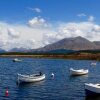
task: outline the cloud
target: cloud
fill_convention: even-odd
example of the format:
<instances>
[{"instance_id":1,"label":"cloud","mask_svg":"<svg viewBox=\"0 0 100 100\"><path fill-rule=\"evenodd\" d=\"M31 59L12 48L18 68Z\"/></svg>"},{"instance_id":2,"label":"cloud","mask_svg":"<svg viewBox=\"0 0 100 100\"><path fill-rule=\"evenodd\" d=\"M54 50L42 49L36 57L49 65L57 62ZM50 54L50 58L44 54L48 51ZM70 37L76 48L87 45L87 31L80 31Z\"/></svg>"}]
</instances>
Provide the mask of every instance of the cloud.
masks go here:
<instances>
[{"instance_id":1,"label":"cloud","mask_svg":"<svg viewBox=\"0 0 100 100\"><path fill-rule=\"evenodd\" d=\"M27 25L21 24L12 24L4 22L0 22L0 48L7 50L14 48L24 48L28 49L31 48L29 49L38 48L42 46L43 46L42 37L43 39L43 33L48 33L46 32L51 33L51 29L46 28L42 28L43 26L39 24L39 26L38 26L36 22L34 25L34 26L36 25L37 27L30 27L26 24ZM42 19L39 21L43 23L44 22ZM41 28L36 28L39 27L40 27Z\"/></svg>"},{"instance_id":2,"label":"cloud","mask_svg":"<svg viewBox=\"0 0 100 100\"><path fill-rule=\"evenodd\" d=\"M38 17L34 17L34 18L28 21L28 25L31 27L39 28L48 27L50 25L48 24L47 24L46 20L44 18Z\"/></svg>"},{"instance_id":3,"label":"cloud","mask_svg":"<svg viewBox=\"0 0 100 100\"><path fill-rule=\"evenodd\" d=\"M98 40L99 42L100 38L100 25L95 24L92 22L82 22L78 23L64 23L59 25L58 28L55 33L48 33L50 34L46 33L44 35L45 39L44 37L45 44L48 44L53 43L62 39L67 38L81 36L88 39L92 41L97 41Z\"/></svg>"},{"instance_id":4,"label":"cloud","mask_svg":"<svg viewBox=\"0 0 100 100\"><path fill-rule=\"evenodd\" d=\"M80 17L83 17L88 16L84 13L81 13L76 16Z\"/></svg>"},{"instance_id":5,"label":"cloud","mask_svg":"<svg viewBox=\"0 0 100 100\"><path fill-rule=\"evenodd\" d=\"M39 8L32 8L28 7L28 9L38 13L41 13L41 9Z\"/></svg>"},{"instance_id":6,"label":"cloud","mask_svg":"<svg viewBox=\"0 0 100 100\"><path fill-rule=\"evenodd\" d=\"M43 45L47 45L55 42L58 40L56 36L58 34L56 32L52 31L53 32L44 33L43 36L43 40L42 41ZM60 40L60 39L59 38L59 40Z\"/></svg>"},{"instance_id":7,"label":"cloud","mask_svg":"<svg viewBox=\"0 0 100 100\"><path fill-rule=\"evenodd\" d=\"M38 42L34 39L30 39L25 42L27 42L26 45L27 43L27 48L29 48L29 50L31 46L31 49L35 49L34 48L34 47L37 43Z\"/></svg>"},{"instance_id":8,"label":"cloud","mask_svg":"<svg viewBox=\"0 0 100 100\"><path fill-rule=\"evenodd\" d=\"M94 20L94 16L89 16L88 21L93 22Z\"/></svg>"},{"instance_id":9,"label":"cloud","mask_svg":"<svg viewBox=\"0 0 100 100\"><path fill-rule=\"evenodd\" d=\"M84 13L81 13L76 16L81 17L88 17L88 21L91 22L95 21L94 20L94 16L88 16Z\"/></svg>"},{"instance_id":10,"label":"cloud","mask_svg":"<svg viewBox=\"0 0 100 100\"><path fill-rule=\"evenodd\" d=\"M0 26L0 36L2 34L2 30Z\"/></svg>"},{"instance_id":11,"label":"cloud","mask_svg":"<svg viewBox=\"0 0 100 100\"><path fill-rule=\"evenodd\" d=\"M8 42L7 39L1 36L0 37L0 48L2 48L2 47L7 45Z\"/></svg>"},{"instance_id":12,"label":"cloud","mask_svg":"<svg viewBox=\"0 0 100 100\"><path fill-rule=\"evenodd\" d=\"M18 38L19 37L21 33L17 31L12 28L8 28L8 31L7 29L9 37L14 38Z\"/></svg>"},{"instance_id":13,"label":"cloud","mask_svg":"<svg viewBox=\"0 0 100 100\"><path fill-rule=\"evenodd\" d=\"M27 22L29 23L27 24L13 24L2 22L0 22L0 48L7 50L14 48L20 48L33 49L41 47L46 45L49 44L53 43L65 38L80 36L84 37L92 41L100 41L100 25L94 23L92 19L92 21L80 22L67 22L69 23L62 22L58 24L54 24L49 22L49 23L43 18L39 17L35 17ZM51 27L49 26L50 24L51 26Z\"/></svg>"}]
</instances>

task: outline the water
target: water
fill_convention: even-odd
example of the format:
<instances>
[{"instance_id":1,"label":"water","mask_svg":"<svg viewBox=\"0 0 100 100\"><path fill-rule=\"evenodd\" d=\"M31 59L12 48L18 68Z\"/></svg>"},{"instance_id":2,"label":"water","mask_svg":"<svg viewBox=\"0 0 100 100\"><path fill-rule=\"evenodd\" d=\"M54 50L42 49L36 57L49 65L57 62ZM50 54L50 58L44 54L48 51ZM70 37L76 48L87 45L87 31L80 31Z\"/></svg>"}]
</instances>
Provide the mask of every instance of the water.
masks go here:
<instances>
[{"instance_id":1,"label":"water","mask_svg":"<svg viewBox=\"0 0 100 100\"><path fill-rule=\"evenodd\" d=\"M44 59L26 58L21 58L24 60L21 62L12 62L12 59L14 58L0 58L0 100L100 100L100 97L94 98L88 98L85 96L84 85L85 82L94 82L92 83L100 82L100 62L97 62L97 63L96 67L92 67L90 64L91 61L85 60L73 60L55 59ZM39 72L40 71L41 71L46 74L46 78L45 80L40 82L27 84L17 85L16 83L17 77L17 73L26 74L31 74ZM69 73L69 69L70 67L77 68L85 68L90 70L89 74L87 75L75 77L71 77ZM5 95L6 88L8 88L9 92L9 96L7 98ZM53 79L51 76L52 71L55 75L55 76Z\"/></svg>"}]
</instances>

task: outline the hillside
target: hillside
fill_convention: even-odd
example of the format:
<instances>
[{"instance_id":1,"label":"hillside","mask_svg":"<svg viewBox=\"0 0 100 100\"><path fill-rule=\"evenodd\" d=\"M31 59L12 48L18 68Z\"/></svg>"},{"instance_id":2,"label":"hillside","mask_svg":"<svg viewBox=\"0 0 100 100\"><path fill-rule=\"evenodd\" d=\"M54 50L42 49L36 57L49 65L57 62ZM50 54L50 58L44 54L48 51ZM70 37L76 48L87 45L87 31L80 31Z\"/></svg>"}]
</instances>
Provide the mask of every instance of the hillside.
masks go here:
<instances>
[{"instance_id":1,"label":"hillside","mask_svg":"<svg viewBox=\"0 0 100 100\"><path fill-rule=\"evenodd\" d=\"M70 38L66 38L59 41L55 43L51 44L48 45L42 48L37 49L37 51L45 51L43 52L47 51L56 50L62 49L67 50L96 50L100 49L100 42L94 42L96 41L93 42L88 40L84 38L79 36L80 37Z\"/></svg>"}]
</instances>

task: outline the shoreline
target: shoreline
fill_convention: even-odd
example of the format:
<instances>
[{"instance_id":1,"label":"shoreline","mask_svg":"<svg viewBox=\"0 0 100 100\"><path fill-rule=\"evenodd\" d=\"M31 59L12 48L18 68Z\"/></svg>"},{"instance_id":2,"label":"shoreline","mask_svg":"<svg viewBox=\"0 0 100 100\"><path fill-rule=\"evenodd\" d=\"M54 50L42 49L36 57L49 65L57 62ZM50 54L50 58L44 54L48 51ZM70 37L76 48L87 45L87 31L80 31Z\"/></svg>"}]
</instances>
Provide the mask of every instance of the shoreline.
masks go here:
<instances>
[{"instance_id":1,"label":"shoreline","mask_svg":"<svg viewBox=\"0 0 100 100\"><path fill-rule=\"evenodd\" d=\"M36 55L38 54L34 55L27 55L29 54L25 55L26 54L22 55L14 54L15 55L11 54L13 55L8 55L2 54L4 55L0 55L0 57L14 57L12 58L17 57L23 57L36 58L50 58L54 59L52 58L61 59L67 59L80 60L99 60L100 62L100 54L68 54L70 55L64 54L66 55L62 54L56 55L52 54L46 55L47 54L43 55L43 54L38 55L40 54Z\"/></svg>"}]
</instances>

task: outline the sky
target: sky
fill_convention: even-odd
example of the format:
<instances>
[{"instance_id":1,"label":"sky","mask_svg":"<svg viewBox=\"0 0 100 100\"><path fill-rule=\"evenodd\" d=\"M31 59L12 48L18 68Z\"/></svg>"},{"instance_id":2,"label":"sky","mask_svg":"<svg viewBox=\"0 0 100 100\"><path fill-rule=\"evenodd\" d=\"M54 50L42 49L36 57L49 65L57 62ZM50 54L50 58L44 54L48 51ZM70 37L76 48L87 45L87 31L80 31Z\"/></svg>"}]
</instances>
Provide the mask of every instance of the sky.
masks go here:
<instances>
[{"instance_id":1,"label":"sky","mask_svg":"<svg viewBox=\"0 0 100 100\"><path fill-rule=\"evenodd\" d=\"M13 48L20 48L33 49L45 46L46 45L53 43L60 40L64 38L67 38L81 36L86 38L90 40L91 41L100 41L100 8L99 3L100 5L100 0L0 0L0 48L2 49L9 50Z\"/></svg>"}]
</instances>

